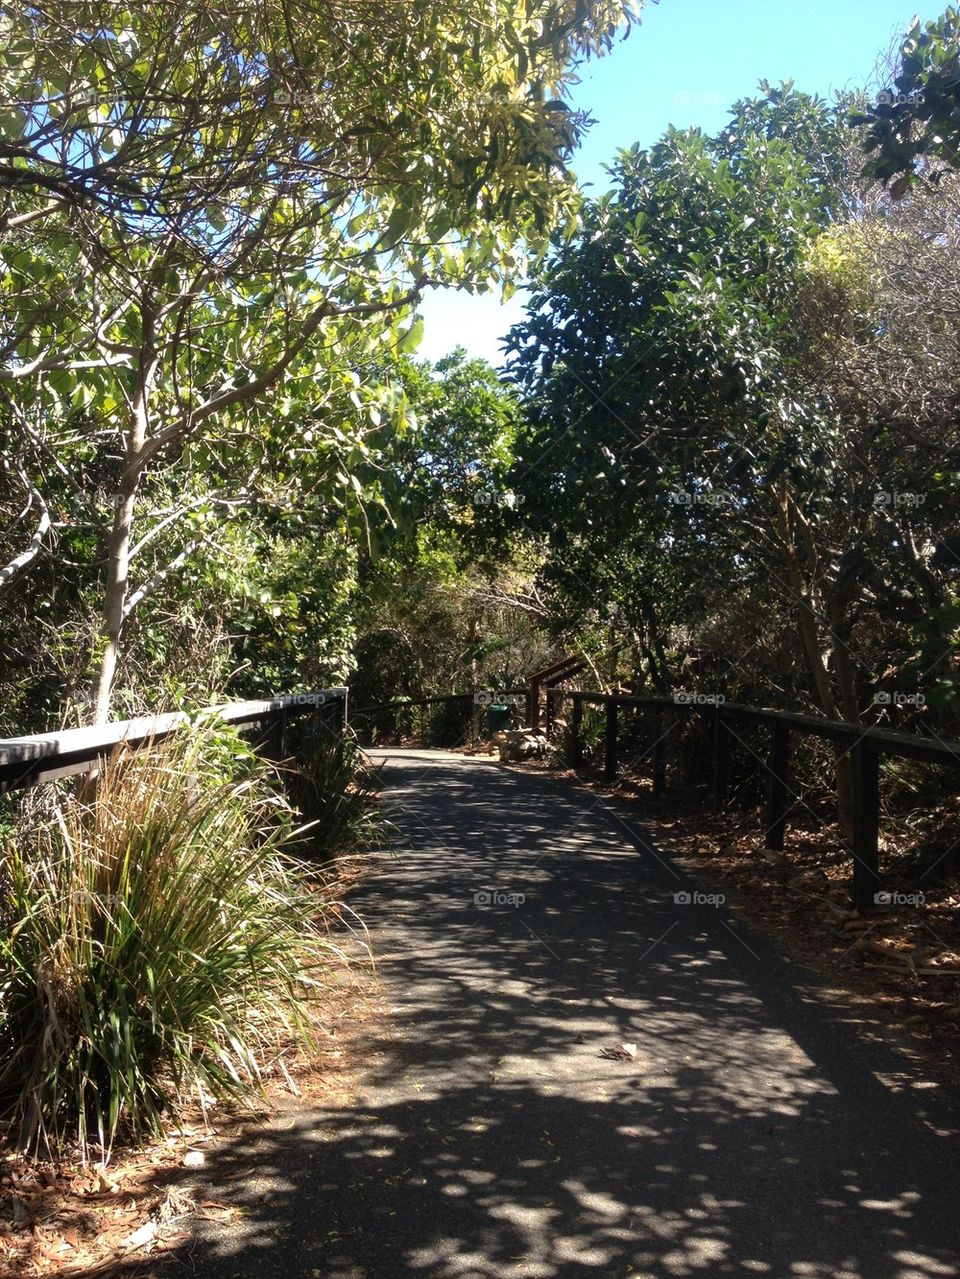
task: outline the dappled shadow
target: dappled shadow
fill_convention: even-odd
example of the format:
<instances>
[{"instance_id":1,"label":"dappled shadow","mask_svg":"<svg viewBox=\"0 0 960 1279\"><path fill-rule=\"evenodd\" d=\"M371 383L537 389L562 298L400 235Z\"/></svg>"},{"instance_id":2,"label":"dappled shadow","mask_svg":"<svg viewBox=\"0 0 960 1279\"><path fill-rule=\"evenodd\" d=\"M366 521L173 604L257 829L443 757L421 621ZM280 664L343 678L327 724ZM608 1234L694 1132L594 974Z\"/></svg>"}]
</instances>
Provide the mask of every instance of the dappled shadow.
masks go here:
<instances>
[{"instance_id":1,"label":"dappled shadow","mask_svg":"<svg viewBox=\"0 0 960 1279\"><path fill-rule=\"evenodd\" d=\"M283 1130L263 1129L222 1148L210 1169L211 1192L244 1208L241 1222L205 1235L186 1262L202 1275L320 1275L328 1279L499 1277L762 1275L844 1279L921 1279L960 1274L960 1238L952 1168L957 1126L954 1106L894 1042L863 1042L865 1014L840 1000L828 1001L711 902L686 904L674 894L696 891L603 799L482 762L434 753L394 752L387 761L387 807L400 833L396 849L382 854L380 871L350 900L370 925L392 1017L367 1042L369 1073L357 1106L305 1114ZM600 1054L629 1044L618 1060Z\"/></svg>"}]
</instances>

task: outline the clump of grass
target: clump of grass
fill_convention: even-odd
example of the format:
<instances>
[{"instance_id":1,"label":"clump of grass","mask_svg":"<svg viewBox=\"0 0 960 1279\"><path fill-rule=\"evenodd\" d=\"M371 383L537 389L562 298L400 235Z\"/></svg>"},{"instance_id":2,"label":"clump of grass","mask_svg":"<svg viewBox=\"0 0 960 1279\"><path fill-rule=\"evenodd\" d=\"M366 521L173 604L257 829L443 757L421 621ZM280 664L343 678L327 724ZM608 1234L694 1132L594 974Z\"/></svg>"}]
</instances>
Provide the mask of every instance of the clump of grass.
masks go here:
<instances>
[{"instance_id":1,"label":"clump of grass","mask_svg":"<svg viewBox=\"0 0 960 1279\"><path fill-rule=\"evenodd\" d=\"M379 780L350 731L336 738L323 726L308 723L298 727L293 744L293 756L284 774L290 800L304 821L304 846L319 862L329 862L343 854L351 854L373 847L382 836L382 823L379 812Z\"/></svg>"},{"instance_id":2,"label":"clump of grass","mask_svg":"<svg viewBox=\"0 0 960 1279\"><path fill-rule=\"evenodd\" d=\"M134 1139L160 1132L165 1114L190 1092L242 1098L259 1089L264 1066L283 1044L310 1039L306 1001L318 990L334 956L323 926L324 897L286 850L293 833L291 809L271 782L271 772L232 729L207 724L134 752L120 748L105 765L89 801L78 792L35 795L2 845L0 943L0 1106L19 1127L23 1146L54 1148L69 1139L107 1154L118 1135Z\"/></svg>"}]
</instances>

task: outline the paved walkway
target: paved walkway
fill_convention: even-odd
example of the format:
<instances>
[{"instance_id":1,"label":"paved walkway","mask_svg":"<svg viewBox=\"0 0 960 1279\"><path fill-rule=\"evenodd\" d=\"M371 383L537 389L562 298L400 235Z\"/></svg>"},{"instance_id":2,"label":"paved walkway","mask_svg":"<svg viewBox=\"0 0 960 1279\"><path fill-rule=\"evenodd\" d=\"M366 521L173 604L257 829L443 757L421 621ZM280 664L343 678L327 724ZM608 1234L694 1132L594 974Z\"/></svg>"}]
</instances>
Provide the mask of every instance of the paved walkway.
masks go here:
<instances>
[{"instance_id":1,"label":"paved walkway","mask_svg":"<svg viewBox=\"0 0 960 1279\"><path fill-rule=\"evenodd\" d=\"M387 807L398 829L394 848L352 901L370 926L392 1015L370 1048L370 1072L355 1108L300 1116L293 1126L225 1150L211 1171L217 1195L245 1205L243 1224L202 1241L190 1262L201 1275L341 1279L678 1279L689 1276L772 1276L776 1279L930 1279L960 1275L960 1189L957 1108L894 1043L864 1041L863 1013L816 990L812 981L712 904L682 904L674 895L696 889L602 800L551 780L440 752L386 752ZM636 1047L616 1060L600 1054L623 1043ZM256 1175L231 1180L245 1166Z\"/></svg>"}]
</instances>

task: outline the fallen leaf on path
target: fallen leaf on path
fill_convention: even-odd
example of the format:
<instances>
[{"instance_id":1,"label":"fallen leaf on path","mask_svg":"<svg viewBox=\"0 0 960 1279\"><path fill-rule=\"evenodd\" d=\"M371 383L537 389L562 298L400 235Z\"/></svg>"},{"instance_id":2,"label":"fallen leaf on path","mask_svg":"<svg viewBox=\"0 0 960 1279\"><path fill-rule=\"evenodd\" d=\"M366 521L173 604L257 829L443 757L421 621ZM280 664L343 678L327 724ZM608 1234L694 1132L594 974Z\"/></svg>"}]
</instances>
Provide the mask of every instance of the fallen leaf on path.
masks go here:
<instances>
[{"instance_id":1,"label":"fallen leaf on path","mask_svg":"<svg viewBox=\"0 0 960 1279\"><path fill-rule=\"evenodd\" d=\"M128 1236L123 1241L123 1246L131 1248L136 1248L143 1247L153 1239L157 1230L157 1224L154 1220L149 1220L137 1230Z\"/></svg>"},{"instance_id":2,"label":"fallen leaf on path","mask_svg":"<svg viewBox=\"0 0 960 1279\"><path fill-rule=\"evenodd\" d=\"M600 1051L600 1056L607 1059L616 1060L631 1060L635 1058L637 1054L637 1048L636 1044L629 1043L622 1043L615 1046L606 1046Z\"/></svg>"}]
</instances>

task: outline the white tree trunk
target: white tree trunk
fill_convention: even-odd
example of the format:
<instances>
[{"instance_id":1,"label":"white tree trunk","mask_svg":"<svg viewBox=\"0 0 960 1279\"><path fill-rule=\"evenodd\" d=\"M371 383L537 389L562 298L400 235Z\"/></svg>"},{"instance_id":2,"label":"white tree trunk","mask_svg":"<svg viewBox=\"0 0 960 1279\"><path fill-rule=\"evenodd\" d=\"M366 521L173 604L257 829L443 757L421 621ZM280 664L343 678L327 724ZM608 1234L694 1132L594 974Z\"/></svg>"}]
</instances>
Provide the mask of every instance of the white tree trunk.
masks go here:
<instances>
[{"instance_id":1,"label":"white tree trunk","mask_svg":"<svg viewBox=\"0 0 960 1279\"><path fill-rule=\"evenodd\" d=\"M142 318L144 339L140 354L138 383L132 405L124 468L116 500L113 527L109 541L99 664L94 690L94 724L108 722L129 587L129 562L137 490L146 462L144 446L147 440L149 395L156 367L152 336L152 318L144 311Z\"/></svg>"}]
</instances>

